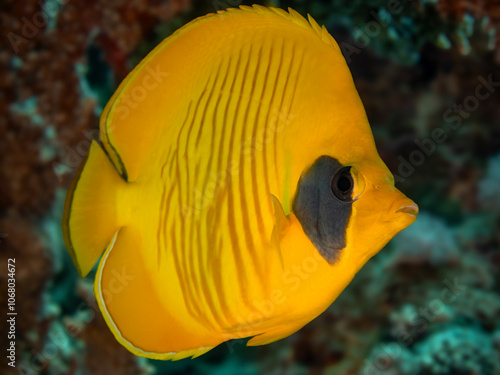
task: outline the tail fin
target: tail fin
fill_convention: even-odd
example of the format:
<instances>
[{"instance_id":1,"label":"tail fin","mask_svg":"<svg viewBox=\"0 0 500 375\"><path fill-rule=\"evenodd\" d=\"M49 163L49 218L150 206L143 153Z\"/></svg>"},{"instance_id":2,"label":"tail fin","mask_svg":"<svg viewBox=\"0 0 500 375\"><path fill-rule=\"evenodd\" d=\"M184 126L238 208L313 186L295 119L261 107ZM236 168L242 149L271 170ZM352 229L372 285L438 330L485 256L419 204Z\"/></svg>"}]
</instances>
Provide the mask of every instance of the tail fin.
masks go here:
<instances>
[{"instance_id":1,"label":"tail fin","mask_svg":"<svg viewBox=\"0 0 500 375\"><path fill-rule=\"evenodd\" d=\"M92 141L88 155L79 168L71 184L66 197L62 224L62 228L64 241L80 276L85 278L113 238L119 227L117 215L117 197L119 190L125 188L127 184L116 171L103 149L96 141Z\"/></svg>"}]
</instances>

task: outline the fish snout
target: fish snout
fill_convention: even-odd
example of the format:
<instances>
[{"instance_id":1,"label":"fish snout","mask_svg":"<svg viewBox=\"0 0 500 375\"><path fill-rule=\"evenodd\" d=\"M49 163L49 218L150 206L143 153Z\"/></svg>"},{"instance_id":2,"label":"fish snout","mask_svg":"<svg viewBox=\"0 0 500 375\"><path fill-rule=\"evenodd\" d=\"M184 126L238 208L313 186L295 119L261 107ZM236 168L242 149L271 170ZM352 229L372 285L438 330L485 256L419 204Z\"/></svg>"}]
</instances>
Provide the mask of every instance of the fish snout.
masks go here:
<instances>
[{"instance_id":1,"label":"fish snout","mask_svg":"<svg viewBox=\"0 0 500 375\"><path fill-rule=\"evenodd\" d=\"M417 204L397 189L393 188L393 194L392 202L389 206L387 212L387 216L392 217L392 221L395 217L398 221L401 220L406 221L405 219L415 220L419 212L419 208Z\"/></svg>"},{"instance_id":2,"label":"fish snout","mask_svg":"<svg viewBox=\"0 0 500 375\"><path fill-rule=\"evenodd\" d=\"M394 222L401 223L405 227L413 223L416 219L419 212L419 208L417 204L410 199L405 196L401 193L402 197L396 200L392 205L390 209L389 215L393 217Z\"/></svg>"},{"instance_id":3,"label":"fish snout","mask_svg":"<svg viewBox=\"0 0 500 375\"><path fill-rule=\"evenodd\" d=\"M412 201L408 199L406 202L402 203L400 207L394 212L397 213L404 213L415 217L417 216L419 212L419 208L417 204Z\"/></svg>"}]
</instances>

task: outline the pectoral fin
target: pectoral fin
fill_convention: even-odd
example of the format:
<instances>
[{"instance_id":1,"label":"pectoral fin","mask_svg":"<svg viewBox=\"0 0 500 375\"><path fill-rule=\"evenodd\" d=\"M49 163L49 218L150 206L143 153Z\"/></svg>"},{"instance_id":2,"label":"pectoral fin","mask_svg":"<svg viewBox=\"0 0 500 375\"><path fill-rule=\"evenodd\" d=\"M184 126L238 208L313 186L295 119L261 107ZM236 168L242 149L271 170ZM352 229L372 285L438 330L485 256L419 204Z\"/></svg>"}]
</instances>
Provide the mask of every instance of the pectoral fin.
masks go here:
<instances>
[{"instance_id":1,"label":"pectoral fin","mask_svg":"<svg viewBox=\"0 0 500 375\"><path fill-rule=\"evenodd\" d=\"M270 194L274 209L275 224L272 231L271 240L272 245L277 249L281 264L284 269L284 263L280 245L281 239L284 234L290 225L289 220L285 214L283 207L277 197L272 194Z\"/></svg>"},{"instance_id":2,"label":"pectoral fin","mask_svg":"<svg viewBox=\"0 0 500 375\"><path fill-rule=\"evenodd\" d=\"M253 337L247 342L246 346L253 346L266 345L282 339L291 335L296 332L303 327L303 323L300 324L292 325L279 326L274 329L265 332L259 335Z\"/></svg>"}]
</instances>

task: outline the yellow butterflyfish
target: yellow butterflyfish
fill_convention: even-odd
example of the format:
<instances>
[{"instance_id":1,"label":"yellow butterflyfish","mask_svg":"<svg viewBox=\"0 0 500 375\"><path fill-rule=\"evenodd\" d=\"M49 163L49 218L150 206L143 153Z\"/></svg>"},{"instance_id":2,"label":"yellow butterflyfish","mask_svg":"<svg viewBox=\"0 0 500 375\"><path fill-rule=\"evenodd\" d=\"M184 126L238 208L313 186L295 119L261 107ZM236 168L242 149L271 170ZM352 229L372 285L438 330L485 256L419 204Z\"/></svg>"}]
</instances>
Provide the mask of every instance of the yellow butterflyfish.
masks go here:
<instances>
[{"instance_id":1,"label":"yellow butterflyfish","mask_svg":"<svg viewBox=\"0 0 500 375\"><path fill-rule=\"evenodd\" d=\"M103 111L100 122L100 143L94 141L67 194L63 223L65 244L81 277L87 275L101 256L93 287L102 314L117 340L134 354L155 359L178 359L197 356L230 339L249 338L248 345L268 344L292 334L323 312L338 296L364 264L396 234L415 220L419 207L394 187L394 178L378 155L366 115L339 47L325 28L291 10L244 6L195 19L164 40L123 81Z\"/></svg>"}]
</instances>

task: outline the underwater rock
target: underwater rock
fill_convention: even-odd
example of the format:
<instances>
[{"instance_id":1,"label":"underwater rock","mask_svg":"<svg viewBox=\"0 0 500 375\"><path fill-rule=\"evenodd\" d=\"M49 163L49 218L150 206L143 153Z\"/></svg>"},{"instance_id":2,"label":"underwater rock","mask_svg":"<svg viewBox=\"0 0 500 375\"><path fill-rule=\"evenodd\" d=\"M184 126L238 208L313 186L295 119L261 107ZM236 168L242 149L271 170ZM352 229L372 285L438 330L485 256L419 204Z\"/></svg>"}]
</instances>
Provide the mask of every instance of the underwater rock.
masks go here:
<instances>
[{"instance_id":1,"label":"underwater rock","mask_svg":"<svg viewBox=\"0 0 500 375\"><path fill-rule=\"evenodd\" d=\"M158 374L186 373L207 374L203 360L164 365L151 361L136 360L113 340L103 321L89 320L95 307L87 298L93 295L91 284L68 272L72 261L49 251L58 222L42 224L42 219L57 220L49 211L57 200L57 189L66 186L97 132L99 106L136 62L170 31L187 21L186 17L177 18L175 27L159 21L190 7L190 1L70 2L47 13L49 17L37 27L33 16L55 2L3 1L0 6L2 36L13 32L22 38L0 50L0 68L7 73L0 82L0 212L1 263L14 256L24 265L18 274L19 308L25 312L18 325L20 354L28 364L32 351L42 353L49 332L60 332L61 324L71 335L69 354L53 370L65 368L71 373L83 354L85 363L95 374L152 372L152 365ZM491 341L497 352L485 351L498 359L500 347L500 302L498 278L500 239L498 180L500 173L500 108L497 90L466 117L461 117L461 126L419 166L398 186L416 200L424 213L415 224L428 214L438 223L446 243L456 243L458 255L445 246L445 254L432 254L442 246L439 232L430 230L437 247L428 253L414 253L398 240L372 259L330 309L292 337L253 351L251 362L268 374L370 374L366 359L375 358L405 328L412 334L413 343L402 349L400 359L386 370L399 375L414 375L425 363L441 361L426 351L438 349L450 341L465 344L471 338ZM493 1L443 1L407 2L402 12L390 19L360 52L351 54L350 68L371 123L382 158L397 175L401 157L406 158L417 148L414 140L428 138L434 128L450 126L442 120L445 112L475 93L479 77L498 71L494 58L500 54L498 31L498 4ZM305 15L308 11L320 22L325 22L338 41L354 45L354 27L361 39L367 23L385 15L388 0L358 1L279 2L281 6L291 5ZM443 291L443 280L456 278L468 288L442 310L423 333L413 333L412 317ZM237 374L242 361L227 359L236 356L248 359L249 348L234 353L219 352L215 365ZM236 4L232 2L196 2L197 15ZM444 333L460 324L470 331L457 338ZM448 351L447 368L464 361ZM486 355L480 350L471 361L476 364ZM414 232L410 240L427 247ZM395 261L393 268L387 268L388 261ZM455 344L451 348L465 355ZM84 350L77 341L85 342Z\"/></svg>"},{"instance_id":2,"label":"underwater rock","mask_svg":"<svg viewBox=\"0 0 500 375\"><path fill-rule=\"evenodd\" d=\"M500 370L500 362L497 349L494 345L494 337L473 328L457 326L452 326L447 329L435 332L411 348L406 347L395 341L378 345L372 352L365 362L359 375L441 375L496 375Z\"/></svg>"},{"instance_id":3,"label":"underwater rock","mask_svg":"<svg viewBox=\"0 0 500 375\"><path fill-rule=\"evenodd\" d=\"M18 314L16 321L16 347L18 363L21 367L23 358L27 360L27 355L32 356L32 353L39 353L43 347L43 339L48 329L49 322L38 315L43 308L43 293L48 281L53 275L53 268L50 261L47 257L40 238L37 232L37 227L34 221L17 215L11 214L8 218L4 217L0 219L0 260L3 265L7 265L9 259L15 259L15 283L16 287L15 310ZM7 272L0 273L0 279L3 285L7 285ZM41 363L31 364L23 367L30 370L34 366L46 366L45 361ZM7 325L2 325L2 333L7 338ZM0 298L3 304L7 305L5 292Z\"/></svg>"},{"instance_id":4,"label":"underwater rock","mask_svg":"<svg viewBox=\"0 0 500 375\"><path fill-rule=\"evenodd\" d=\"M407 303L390 314L390 334L395 339L401 339L401 334L408 338L406 342L410 345L425 335L427 326L424 327L424 321L419 322L418 319L422 319L423 315L421 306ZM436 309L434 309L434 313L432 317L432 323L430 320L426 323L439 324L446 323L452 321L455 317L455 312L453 306L442 304Z\"/></svg>"},{"instance_id":5,"label":"underwater rock","mask_svg":"<svg viewBox=\"0 0 500 375\"><path fill-rule=\"evenodd\" d=\"M500 362L498 354L493 347L492 340L490 336L472 328L458 327L453 327L445 331L436 333L420 344L416 346L417 360L417 364L420 368L416 375L464 374L465 375L495 375L499 373L500 369Z\"/></svg>"},{"instance_id":6,"label":"underwater rock","mask_svg":"<svg viewBox=\"0 0 500 375\"><path fill-rule=\"evenodd\" d=\"M2 153L0 175L4 182L0 188L0 207L7 207L11 210L34 213L41 216L51 205L56 187L61 183L66 184L85 155L91 139L96 137L98 124L95 97L81 89L86 85L78 71L78 66L87 61L87 48L95 43L104 51L105 58L117 81L109 80L110 92L132 67L127 65L127 57L141 41L145 33L157 23L170 18L189 6L189 1L168 1L161 4L146 0L129 3L99 1L88 4L84 2L54 2L43 7L43 2L32 0L24 3L6 2L0 9L2 21L1 30L11 44L0 53L0 64L10 74L0 83L3 99L0 108L0 149Z\"/></svg>"},{"instance_id":7,"label":"underwater rock","mask_svg":"<svg viewBox=\"0 0 500 375\"><path fill-rule=\"evenodd\" d=\"M460 260L458 244L452 230L440 219L425 212L421 212L418 220L410 227L396 236L393 242L395 249L391 257L388 261L388 266L394 267L403 264L411 264L415 265L427 263L435 266L439 266L457 264Z\"/></svg>"},{"instance_id":8,"label":"underwater rock","mask_svg":"<svg viewBox=\"0 0 500 375\"><path fill-rule=\"evenodd\" d=\"M29 0L24 2L4 1L0 6L0 30L5 39L0 55L0 66L3 73L0 86L0 233L2 264L6 264L7 257L15 257L19 267L17 271L17 307L23 314L17 325L19 372L42 374L81 374L138 373L140 366L134 357L126 351L105 345L108 330L97 325L88 325L83 316L75 311L81 302L75 291L77 275L68 271L71 260L61 252L60 217L53 210L62 212L56 192L67 185L86 153L91 140L97 136L99 95L89 83L92 77L84 73L93 70L88 65L93 62L87 53L90 46L98 46L112 77L103 86L112 91L133 66L128 65L128 56L143 39L145 34L160 22L169 19L190 6L190 1L176 0L162 2L143 0L126 3L101 1L87 2L43 1ZM64 337L64 345L53 345L49 337ZM107 369L102 366L104 362L111 363ZM92 372L85 372L85 366L91 367ZM74 326L79 335L72 336ZM84 357L90 362L86 365L82 363Z\"/></svg>"},{"instance_id":9,"label":"underwater rock","mask_svg":"<svg viewBox=\"0 0 500 375\"><path fill-rule=\"evenodd\" d=\"M138 359L132 355L127 350L117 343L101 315L97 310L92 324L88 324L81 334L82 340L86 343L85 360L85 367L90 374L112 374L114 373L128 375L136 375L138 372Z\"/></svg>"},{"instance_id":10,"label":"underwater rock","mask_svg":"<svg viewBox=\"0 0 500 375\"><path fill-rule=\"evenodd\" d=\"M500 10L498 2L491 0L464 0L460 1L448 0L435 0L414 2L410 1L388 1L384 0L362 1L341 0L328 2L318 1L307 2L299 0L279 1L280 6L291 6L301 13L310 13L319 23L323 23L331 30L340 29L349 31L352 40L339 43L348 61L367 47L376 51L378 55L383 56L404 65L412 65L419 61L423 49L430 44L442 49L456 49L465 55L473 53L495 52L496 63L500 63L500 48L499 26Z\"/></svg>"},{"instance_id":11,"label":"underwater rock","mask_svg":"<svg viewBox=\"0 0 500 375\"><path fill-rule=\"evenodd\" d=\"M50 261L47 257L37 232L35 223L18 216L12 216L0 219L0 244L2 249L0 256L2 264L6 265L9 258L15 259L16 269L16 311L22 311L22 319L18 319L17 326L18 339L30 341L27 332L33 330L42 333L38 314L41 308L41 298L48 279L53 275L53 269ZM7 286L7 273L0 273L0 280ZM6 292L0 298L5 302Z\"/></svg>"},{"instance_id":12,"label":"underwater rock","mask_svg":"<svg viewBox=\"0 0 500 375\"><path fill-rule=\"evenodd\" d=\"M454 308L457 320L471 322L489 332L499 328L500 324L498 318L500 315L500 300L498 292L476 288L468 288L463 294L463 298L457 299Z\"/></svg>"},{"instance_id":13,"label":"underwater rock","mask_svg":"<svg viewBox=\"0 0 500 375\"><path fill-rule=\"evenodd\" d=\"M500 44L500 5L497 1L491 0L438 0L436 3L436 8L443 18L449 20L457 22L459 25L458 29L455 33L455 37L464 49L464 52L469 52L466 47L469 45L468 41L476 30L474 29L480 29L481 33L486 37L488 49L493 50L497 48ZM497 62L500 62L500 54L497 49L496 54ZM474 24L479 22L479 28Z\"/></svg>"},{"instance_id":14,"label":"underwater rock","mask_svg":"<svg viewBox=\"0 0 500 375\"><path fill-rule=\"evenodd\" d=\"M479 200L484 208L492 211L496 212L500 211L500 154L491 158L488 163L486 171L484 177L480 180L479 185Z\"/></svg>"}]
</instances>

